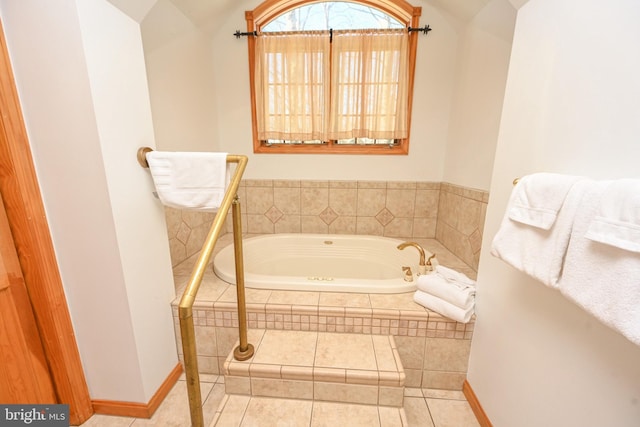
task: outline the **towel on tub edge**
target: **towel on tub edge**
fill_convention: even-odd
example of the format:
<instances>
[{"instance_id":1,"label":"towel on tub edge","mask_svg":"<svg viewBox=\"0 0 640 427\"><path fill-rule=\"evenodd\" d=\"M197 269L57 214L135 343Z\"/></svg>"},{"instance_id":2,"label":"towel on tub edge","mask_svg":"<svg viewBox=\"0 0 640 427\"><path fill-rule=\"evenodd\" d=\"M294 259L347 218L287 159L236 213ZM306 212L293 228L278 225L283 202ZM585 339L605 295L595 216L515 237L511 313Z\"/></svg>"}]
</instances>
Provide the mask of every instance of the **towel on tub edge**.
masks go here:
<instances>
[{"instance_id":1,"label":"towel on tub edge","mask_svg":"<svg viewBox=\"0 0 640 427\"><path fill-rule=\"evenodd\" d=\"M459 307L451 303L440 298L420 290L417 290L414 294L414 301L426 308L446 317L461 323L468 323L470 320L474 313L474 308L475 304L471 304L470 307L466 308Z\"/></svg>"},{"instance_id":2,"label":"towel on tub edge","mask_svg":"<svg viewBox=\"0 0 640 427\"><path fill-rule=\"evenodd\" d=\"M433 273L418 276L417 283L417 289L442 299L460 308L467 309L474 303L476 290L474 281L462 273L440 265L438 265Z\"/></svg>"}]
</instances>

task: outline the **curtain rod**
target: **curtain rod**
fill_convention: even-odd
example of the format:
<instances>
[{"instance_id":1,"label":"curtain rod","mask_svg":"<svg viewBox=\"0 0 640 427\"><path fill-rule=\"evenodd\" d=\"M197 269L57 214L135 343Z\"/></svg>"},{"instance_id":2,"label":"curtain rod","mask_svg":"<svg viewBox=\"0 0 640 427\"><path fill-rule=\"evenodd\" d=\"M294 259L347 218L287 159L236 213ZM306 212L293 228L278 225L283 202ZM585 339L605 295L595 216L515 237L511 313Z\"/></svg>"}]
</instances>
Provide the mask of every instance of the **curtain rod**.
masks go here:
<instances>
[{"instance_id":1,"label":"curtain rod","mask_svg":"<svg viewBox=\"0 0 640 427\"><path fill-rule=\"evenodd\" d=\"M426 35L428 35L428 32L432 31L432 29L429 25L425 25L425 26L421 28L417 28L409 27L407 29L408 32L422 32ZM239 38L243 36L258 36L258 32L257 31L249 32L241 32L237 29L236 32L232 34L237 38ZM332 36L333 30L334 29L329 29L330 36Z\"/></svg>"}]
</instances>

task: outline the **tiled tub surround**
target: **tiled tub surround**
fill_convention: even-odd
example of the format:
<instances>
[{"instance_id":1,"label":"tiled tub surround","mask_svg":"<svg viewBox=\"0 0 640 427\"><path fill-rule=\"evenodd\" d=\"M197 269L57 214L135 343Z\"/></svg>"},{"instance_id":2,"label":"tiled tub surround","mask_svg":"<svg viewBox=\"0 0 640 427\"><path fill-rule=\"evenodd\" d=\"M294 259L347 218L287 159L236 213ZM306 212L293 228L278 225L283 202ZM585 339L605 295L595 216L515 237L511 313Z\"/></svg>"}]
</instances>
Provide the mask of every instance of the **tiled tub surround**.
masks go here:
<instances>
[{"instance_id":1,"label":"tiled tub surround","mask_svg":"<svg viewBox=\"0 0 640 427\"><path fill-rule=\"evenodd\" d=\"M266 330L337 332L393 336L404 368L406 387L413 387L460 390L465 379L470 344L474 323L461 324L432 312L413 302L413 292L398 294L368 294L264 290L246 288L248 328L258 334ZM236 287L217 278L209 265L194 306L194 317L200 373L220 374L224 372L224 362L238 339L236 299ZM433 239L414 239L426 249L437 253L440 263L475 278L475 271ZM180 294L189 277L195 258L191 257L174 268L175 282ZM179 353L182 353L179 335L179 324L177 310L178 297L174 303L174 317ZM220 238L216 251L233 240L230 233Z\"/></svg>"},{"instance_id":2,"label":"tiled tub surround","mask_svg":"<svg viewBox=\"0 0 640 427\"><path fill-rule=\"evenodd\" d=\"M436 239L473 269L477 270L480 246L488 196L488 192L461 187L446 183L426 182L325 181L255 180L243 180L238 193L241 203L243 232L256 234L291 233L367 234L399 238L424 239ZM172 262L174 267L199 251L209 230L213 214L167 208L166 213ZM227 230L231 231L229 220Z\"/></svg>"}]
</instances>

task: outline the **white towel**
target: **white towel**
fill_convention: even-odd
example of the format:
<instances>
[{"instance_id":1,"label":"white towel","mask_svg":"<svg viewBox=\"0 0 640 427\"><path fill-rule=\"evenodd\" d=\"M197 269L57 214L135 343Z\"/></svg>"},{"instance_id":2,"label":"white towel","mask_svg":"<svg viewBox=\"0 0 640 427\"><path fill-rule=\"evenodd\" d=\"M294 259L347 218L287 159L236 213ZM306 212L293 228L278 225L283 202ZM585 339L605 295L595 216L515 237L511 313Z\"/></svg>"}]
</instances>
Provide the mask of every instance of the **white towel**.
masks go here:
<instances>
[{"instance_id":1,"label":"white towel","mask_svg":"<svg viewBox=\"0 0 640 427\"><path fill-rule=\"evenodd\" d=\"M441 265L437 265L435 268L435 272L439 274L449 281L454 282L465 285L474 286L476 282L472 279L471 279L463 273Z\"/></svg>"},{"instance_id":2,"label":"white towel","mask_svg":"<svg viewBox=\"0 0 640 427\"><path fill-rule=\"evenodd\" d=\"M442 266L437 266L435 271L431 274L418 276L417 283L417 289L442 299L460 308L467 309L474 304L476 290L475 287L475 282L463 274Z\"/></svg>"},{"instance_id":3,"label":"white towel","mask_svg":"<svg viewBox=\"0 0 640 427\"><path fill-rule=\"evenodd\" d=\"M590 223L585 237L589 239L633 252L640 253L640 179L620 179L612 182L602 197L598 211L594 218Z\"/></svg>"},{"instance_id":4,"label":"white towel","mask_svg":"<svg viewBox=\"0 0 640 427\"><path fill-rule=\"evenodd\" d=\"M556 288L562 269L563 262L569 241L572 226L577 207L592 181L587 179L568 176L565 180L560 177L557 190L547 182L542 186L550 203L548 212L557 211L555 219L548 230L544 228L548 223L549 215L543 215L539 218L544 220L539 225L533 226L513 219L512 207L523 200L522 192L525 187L520 181L513 190L506 212L500 227L492 242L491 254L501 259L510 265L552 288ZM543 204L538 200L535 205L538 210L542 209ZM538 195L542 197L543 193L539 191Z\"/></svg>"},{"instance_id":5,"label":"white towel","mask_svg":"<svg viewBox=\"0 0 640 427\"><path fill-rule=\"evenodd\" d=\"M443 316L447 317L461 323L468 323L473 315L474 313L474 303L468 308L462 308L454 305L442 299L422 291L418 290L414 294L414 301L419 304L428 309L436 312Z\"/></svg>"},{"instance_id":6,"label":"white towel","mask_svg":"<svg viewBox=\"0 0 640 427\"><path fill-rule=\"evenodd\" d=\"M601 181L592 185L592 189L586 194L576 216L566 257L564 269L559 284L560 292L605 324L618 331L635 344L640 345L640 253L630 251L589 239L585 236L592 222L601 211L601 203L610 204L609 191L618 187L611 182ZM638 195L619 193L621 206L626 206L625 198Z\"/></svg>"},{"instance_id":7,"label":"white towel","mask_svg":"<svg viewBox=\"0 0 640 427\"><path fill-rule=\"evenodd\" d=\"M226 161L227 153L200 152L169 152L153 151L146 154L147 160L159 198L164 205L176 208L183 208L202 211L214 211L219 208L230 180L230 172Z\"/></svg>"},{"instance_id":8,"label":"white towel","mask_svg":"<svg viewBox=\"0 0 640 427\"><path fill-rule=\"evenodd\" d=\"M558 213L563 205L567 194L575 182L582 178L576 176L564 175L552 173L536 173L521 178L514 189L507 212L510 219L525 224L545 230L549 230L556 220Z\"/></svg>"}]
</instances>

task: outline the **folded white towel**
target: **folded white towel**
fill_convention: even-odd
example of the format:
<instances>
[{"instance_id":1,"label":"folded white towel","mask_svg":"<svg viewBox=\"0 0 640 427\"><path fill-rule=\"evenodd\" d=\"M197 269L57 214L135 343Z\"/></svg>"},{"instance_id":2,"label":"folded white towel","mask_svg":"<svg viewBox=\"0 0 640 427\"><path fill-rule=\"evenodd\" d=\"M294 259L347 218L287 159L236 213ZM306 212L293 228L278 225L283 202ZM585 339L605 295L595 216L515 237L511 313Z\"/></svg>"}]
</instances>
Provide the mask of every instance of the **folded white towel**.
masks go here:
<instances>
[{"instance_id":1,"label":"folded white towel","mask_svg":"<svg viewBox=\"0 0 640 427\"><path fill-rule=\"evenodd\" d=\"M560 183L557 190L563 197L558 197L550 184L544 186L552 203L553 210L558 208L557 203L559 198L564 198L553 223L548 230L537 226L531 226L511 218L511 207L517 202L522 200L521 192L523 187L518 182L511 196L508 207L500 227L492 242L491 254L501 259L517 269L522 271L550 287L557 288L557 283L560 276L576 210L585 192L590 186L593 181L586 179L576 179L570 177ZM572 183L567 191L568 182Z\"/></svg>"},{"instance_id":2,"label":"folded white towel","mask_svg":"<svg viewBox=\"0 0 640 427\"><path fill-rule=\"evenodd\" d=\"M574 224L563 271L559 284L560 292L602 322L618 331L635 344L640 345L640 253L630 251L589 239L585 236L593 220L599 214L602 201L608 197L609 191L617 186L603 180L594 184L581 203ZM619 194L621 204L625 205L624 198L635 196Z\"/></svg>"},{"instance_id":3,"label":"folded white towel","mask_svg":"<svg viewBox=\"0 0 640 427\"><path fill-rule=\"evenodd\" d=\"M418 290L430 294L446 301L462 309L468 309L474 304L476 291L474 282L465 275L439 265L434 272L430 274L418 276L417 283ZM441 272L446 269L444 274Z\"/></svg>"},{"instance_id":4,"label":"folded white towel","mask_svg":"<svg viewBox=\"0 0 640 427\"><path fill-rule=\"evenodd\" d=\"M446 279L452 282L457 282L457 283L471 286L475 286L475 281L467 276L463 273L441 265L437 265L435 268L435 272L441 275Z\"/></svg>"},{"instance_id":5,"label":"folded white towel","mask_svg":"<svg viewBox=\"0 0 640 427\"><path fill-rule=\"evenodd\" d=\"M640 253L640 179L620 179L612 182L601 199L598 211L594 218L590 223L585 237L592 240L630 251Z\"/></svg>"},{"instance_id":6,"label":"folded white towel","mask_svg":"<svg viewBox=\"0 0 640 427\"><path fill-rule=\"evenodd\" d=\"M164 205L176 208L183 208L202 211L213 211L219 208L230 180L230 172L226 161L227 153L198 152L169 152L153 151L146 154L147 160L159 198Z\"/></svg>"},{"instance_id":7,"label":"folded white towel","mask_svg":"<svg viewBox=\"0 0 640 427\"><path fill-rule=\"evenodd\" d=\"M581 178L576 176L564 175L553 173L537 173L522 177L515 186L507 213L510 219L525 224L545 230L549 230L556 220L558 213L563 205L567 194L573 185Z\"/></svg>"},{"instance_id":8,"label":"folded white towel","mask_svg":"<svg viewBox=\"0 0 640 427\"><path fill-rule=\"evenodd\" d=\"M447 317L461 323L468 323L473 315L474 313L474 303L468 308L462 308L454 305L442 299L422 291L418 290L414 294L414 301L419 304L428 309L436 312L443 316Z\"/></svg>"}]
</instances>

